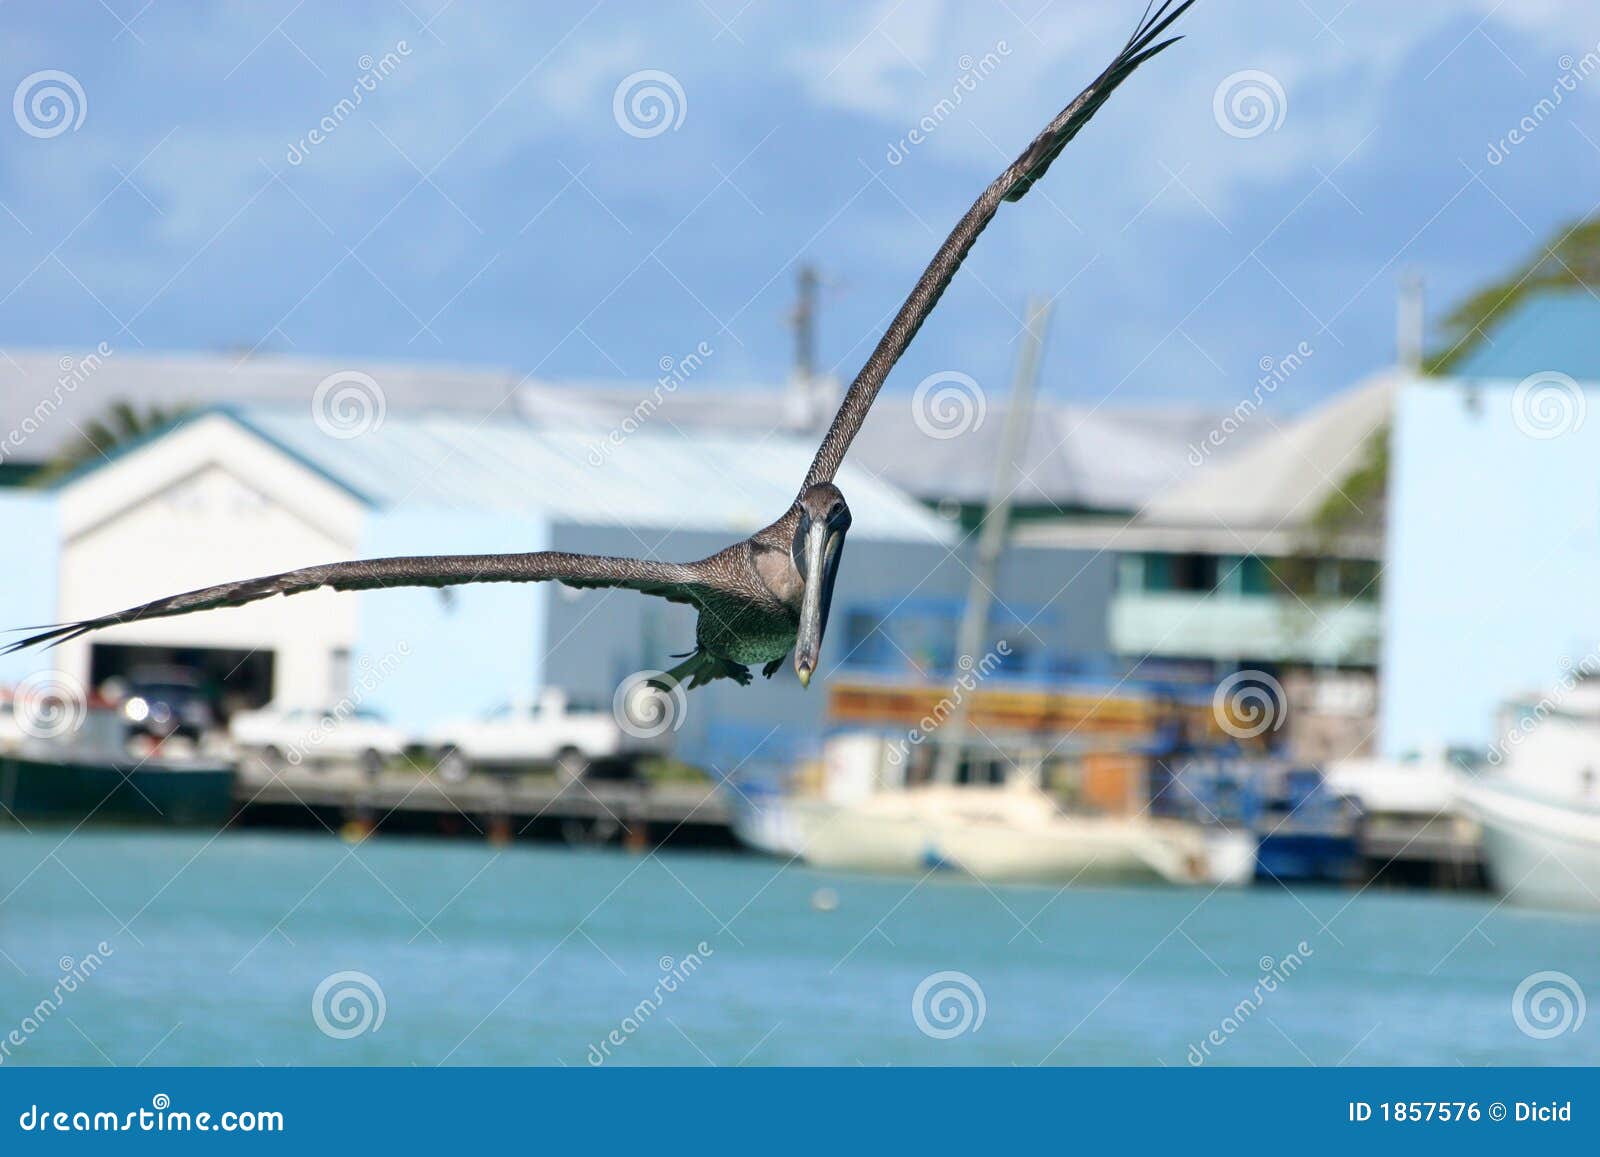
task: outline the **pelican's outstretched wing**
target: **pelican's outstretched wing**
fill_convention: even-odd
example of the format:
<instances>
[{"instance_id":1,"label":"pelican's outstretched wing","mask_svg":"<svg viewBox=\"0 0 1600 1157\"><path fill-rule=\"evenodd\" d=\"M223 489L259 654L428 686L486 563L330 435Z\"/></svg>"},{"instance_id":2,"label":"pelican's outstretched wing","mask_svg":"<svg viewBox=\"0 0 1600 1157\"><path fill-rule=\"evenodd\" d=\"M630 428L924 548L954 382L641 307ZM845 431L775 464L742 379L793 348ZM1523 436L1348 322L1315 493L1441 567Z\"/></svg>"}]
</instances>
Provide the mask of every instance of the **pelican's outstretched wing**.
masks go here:
<instances>
[{"instance_id":1,"label":"pelican's outstretched wing","mask_svg":"<svg viewBox=\"0 0 1600 1157\"><path fill-rule=\"evenodd\" d=\"M216 608L237 606L278 595L290 595L325 587L345 591L392 587L441 587L473 583L558 581L574 587L624 587L676 601L693 603L702 584L697 564L680 564L559 552L537 552L518 554L399 557L321 565L207 587L149 602L117 613L56 626L7 646L1 654L44 643L53 645L116 624L182 615Z\"/></svg>"},{"instance_id":2,"label":"pelican's outstretched wing","mask_svg":"<svg viewBox=\"0 0 1600 1157\"><path fill-rule=\"evenodd\" d=\"M833 479L852 440L861 427L882 384L936 304L977 239L1003 202L1019 200L1129 74L1145 61L1181 38L1157 39L1195 0L1164 0L1153 12L1148 7L1133 35L1113 62L1078 96L982 194L943 243L850 388L819 449L802 488Z\"/></svg>"}]
</instances>

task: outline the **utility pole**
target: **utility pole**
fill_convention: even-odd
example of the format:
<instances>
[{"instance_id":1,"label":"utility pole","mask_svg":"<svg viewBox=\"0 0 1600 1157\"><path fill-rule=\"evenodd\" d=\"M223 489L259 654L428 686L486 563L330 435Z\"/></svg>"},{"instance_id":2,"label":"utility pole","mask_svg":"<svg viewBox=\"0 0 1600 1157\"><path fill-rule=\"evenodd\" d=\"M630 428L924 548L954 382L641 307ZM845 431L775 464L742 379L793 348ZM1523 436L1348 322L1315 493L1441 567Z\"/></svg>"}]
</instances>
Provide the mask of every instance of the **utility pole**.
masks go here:
<instances>
[{"instance_id":1,"label":"utility pole","mask_svg":"<svg viewBox=\"0 0 1600 1157\"><path fill-rule=\"evenodd\" d=\"M814 379L816 371L816 339L817 301L820 277L814 264L806 263L799 267L797 275L797 299L791 315L791 323L795 332L794 374L797 379L808 384Z\"/></svg>"},{"instance_id":2,"label":"utility pole","mask_svg":"<svg viewBox=\"0 0 1600 1157\"><path fill-rule=\"evenodd\" d=\"M794 361L786 406L787 420L794 429L811 431L819 421L818 404L819 384L817 380L816 337L818 310L818 295L821 279L815 266L805 262L797 270L796 300L788 315L788 322L795 334Z\"/></svg>"},{"instance_id":3,"label":"utility pole","mask_svg":"<svg viewBox=\"0 0 1600 1157\"><path fill-rule=\"evenodd\" d=\"M982 652L989 627L989 614L1000 558L1009 534L1009 520L1019 463L1032 421L1034 392L1051 310L1050 300L1036 297L1028 301L1026 331L1015 369L988 510L979 533L975 563L958 635L956 654L958 669L963 656L975 667ZM955 784L966 734L969 700L964 694L955 701L952 712L936 734L938 746L933 780L943 784Z\"/></svg>"},{"instance_id":4,"label":"utility pole","mask_svg":"<svg viewBox=\"0 0 1600 1157\"><path fill-rule=\"evenodd\" d=\"M1397 303L1397 363L1401 369L1419 373L1423 363L1423 349L1425 338L1425 298L1423 278L1413 271L1404 274L1401 279Z\"/></svg>"}]
</instances>

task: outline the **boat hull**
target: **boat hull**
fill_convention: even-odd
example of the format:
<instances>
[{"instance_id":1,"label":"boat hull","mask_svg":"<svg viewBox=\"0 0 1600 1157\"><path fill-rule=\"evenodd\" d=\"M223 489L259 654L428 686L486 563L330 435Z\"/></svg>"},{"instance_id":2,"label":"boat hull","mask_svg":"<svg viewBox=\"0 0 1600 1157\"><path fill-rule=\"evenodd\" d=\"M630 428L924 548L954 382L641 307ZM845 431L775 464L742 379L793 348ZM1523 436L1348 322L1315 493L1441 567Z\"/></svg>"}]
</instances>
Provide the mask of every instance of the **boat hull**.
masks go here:
<instances>
[{"instance_id":1,"label":"boat hull","mask_svg":"<svg viewBox=\"0 0 1600 1157\"><path fill-rule=\"evenodd\" d=\"M785 824L797 853L810 865L828 869L904 873L946 870L997 883L1089 884L1143 880L1180 883L1241 884L1249 882L1254 866L1254 843L1247 833L1209 832L1191 824L1155 819L1055 815L1035 822L969 816L938 806L919 808L903 796L880 803L838 804L812 800L785 800Z\"/></svg>"},{"instance_id":2,"label":"boat hull","mask_svg":"<svg viewBox=\"0 0 1600 1157\"><path fill-rule=\"evenodd\" d=\"M1482 853L1490 882L1513 903L1529 906L1600 912L1600 810L1576 806L1511 788L1476 782L1463 785L1459 794L1463 808L1479 823L1482 831Z\"/></svg>"},{"instance_id":3,"label":"boat hull","mask_svg":"<svg viewBox=\"0 0 1600 1157\"><path fill-rule=\"evenodd\" d=\"M227 822L233 811L234 768L224 765L160 765L127 761L51 760L10 756L0 757L0 805L21 821L143 823L182 826L219 826Z\"/></svg>"}]
</instances>

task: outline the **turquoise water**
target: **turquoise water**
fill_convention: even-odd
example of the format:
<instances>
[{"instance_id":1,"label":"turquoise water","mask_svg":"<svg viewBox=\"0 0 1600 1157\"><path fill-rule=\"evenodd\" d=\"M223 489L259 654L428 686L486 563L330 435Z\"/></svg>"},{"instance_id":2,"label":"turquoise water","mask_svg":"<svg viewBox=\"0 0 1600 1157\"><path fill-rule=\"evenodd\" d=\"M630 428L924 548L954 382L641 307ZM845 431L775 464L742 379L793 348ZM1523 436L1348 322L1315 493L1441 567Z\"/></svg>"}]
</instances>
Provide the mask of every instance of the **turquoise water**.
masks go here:
<instances>
[{"instance_id":1,"label":"turquoise water","mask_svg":"<svg viewBox=\"0 0 1600 1157\"><path fill-rule=\"evenodd\" d=\"M0 833L0 1033L4 1064L592 1064L1083 1064L1186 1065L1212 1031L1209 1064L1600 1064L1600 1012L1544 1040L1520 1030L1511 1003L1519 982L1539 971L1562 971L1589 997L1600 997L1600 919L1512 910L1487 897L1331 890L991 889L935 876L924 881L830 875L755 857L678 853L641 857L612 852L379 838L354 848L329 837L228 832L222 835L12 829ZM313 995L327 976L363 972L383 993L382 1025L346 1038L327 1035L313 1014ZM927 976L954 971L971 1011L964 1031L940 1038L919 1029L912 998ZM932 1030L962 1027L963 1007L951 998L921 1017ZM361 1026L359 1006L348 1001L322 1020L336 1032ZM63 968L82 973L91 952L101 957L91 976L58 990ZM831 912L813 906L819 888L838 894ZM1258 990L1263 969L1284 978Z\"/></svg>"}]
</instances>

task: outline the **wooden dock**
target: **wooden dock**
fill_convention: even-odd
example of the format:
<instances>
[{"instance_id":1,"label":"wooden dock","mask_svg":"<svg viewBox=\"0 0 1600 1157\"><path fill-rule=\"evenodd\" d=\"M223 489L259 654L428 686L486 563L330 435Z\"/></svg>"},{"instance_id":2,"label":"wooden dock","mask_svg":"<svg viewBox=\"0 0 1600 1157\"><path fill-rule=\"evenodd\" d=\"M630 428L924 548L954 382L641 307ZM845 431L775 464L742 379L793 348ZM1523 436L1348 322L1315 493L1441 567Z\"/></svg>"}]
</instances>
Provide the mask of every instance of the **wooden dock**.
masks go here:
<instances>
[{"instance_id":1,"label":"wooden dock","mask_svg":"<svg viewBox=\"0 0 1600 1157\"><path fill-rule=\"evenodd\" d=\"M602 780L561 784L552 776L505 777L475 774L458 783L448 783L433 775L389 770L373 778L354 768L323 771L289 768L274 774L261 765L241 765L235 785L236 825L323 828L357 835L375 831L392 834L441 834L506 842L518 839L549 839L578 844L619 842L641 850L665 844L724 847L736 845L721 794L709 781L653 784L643 780Z\"/></svg>"}]
</instances>

